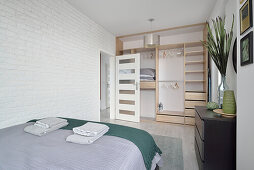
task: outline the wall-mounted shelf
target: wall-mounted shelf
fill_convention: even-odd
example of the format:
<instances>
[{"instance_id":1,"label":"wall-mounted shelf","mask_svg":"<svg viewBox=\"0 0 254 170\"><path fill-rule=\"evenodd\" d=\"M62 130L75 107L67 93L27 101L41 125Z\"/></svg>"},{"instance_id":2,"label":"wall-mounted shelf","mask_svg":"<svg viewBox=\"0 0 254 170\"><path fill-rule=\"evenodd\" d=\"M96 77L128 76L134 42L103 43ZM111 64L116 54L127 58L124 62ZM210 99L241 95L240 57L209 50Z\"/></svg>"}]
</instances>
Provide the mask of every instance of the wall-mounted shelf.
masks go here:
<instances>
[{"instance_id":1,"label":"wall-mounted shelf","mask_svg":"<svg viewBox=\"0 0 254 170\"><path fill-rule=\"evenodd\" d=\"M157 82L160 82L158 83L169 82L183 82L183 80L162 80Z\"/></svg>"},{"instance_id":2,"label":"wall-mounted shelf","mask_svg":"<svg viewBox=\"0 0 254 170\"><path fill-rule=\"evenodd\" d=\"M173 44L159 45L158 48L160 50L176 49L180 48L184 48L185 45L185 48L191 47L195 47L202 46L202 43L200 42L189 42L187 43L181 43ZM117 51L120 52L121 54L128 53L133 53L148 52L155 51L155 48L146 48L142 47L140 48L124 49ZM194 51L199 54L203 51ZM189 55L195 55L195 53L191 54ZM191 52L186 52L189 53L193 53Z\"/></svg>"},{"instance_id":3,"label":"wall-mounted shelf","mask_svg":"<svg viewBox=\"0 0 254 170\"><path fill-rule=\"evenodd\" d=\"M204 70L194 70L192 71L185 71L185 73L204 73Z\"/></svg>"},{"instance_id":4,"label":"wall-mounted shelf","mask_svg":"<svg viewBox=\"0 0 254 170\"><path fill-rule=\"evenodd\" d=\"M204 61L200 60L201 61L187 61L186 60L185 65L198 64L204 64Z\"/></svg>"},{"instance_id":5,"label":"wall-mounted shelf","mask_svg":"<svg viewBox=\"0 0 254 170\"><path fill-rule=\"evenodd\" d=\"M193 51L189 52L185 52L187 53L184 55L189 56L200 56L204 54L204 51Z\"/></svg>"},{"instance_id":6,"label":"wall-mounted shelf","mask_svg":"<svg viewBox=\"0 0 254 170\"><path fill-rule=\"evenodd\" d=\"M192 90L194 91L188 90L184 92L198 93L207 93L203 91L196 91Z\"/></svg>"},{"instance_id":7,"label":"wall-mounted shelf","mask_svg":"<svg viewBox=\"0 0 254 170\"><path fill-rule=\"evenodd\" d=\"M173 49L184 48L184 44L182 43L178 44L174 44L162 45L158 46L159 51L160 50L164 50Z\"/></svg>"},{"instance_id":8,"label":"wall-mounted shelf","mask_svg":"<svg viewBox=\"0 0 254 170\"><path fill-rule=\"evenodd\" d=\"M202 47L203 45L204 44L200 41L198 42L193 42L185 43L185 48L198 47Z\"/></svg>"},{"instance_id":9,"label":"wall-mounted shelf","mask_svg":"<svg viewBox=\"0 0 254 170\"><path fill-rule=\"evenodd\" d=\"M135 48L131 49L127 49L121 50L119 51L124 54L125 53L133 53L148 52L155 51L155 48Z\"/></svg>"},{"instance_id":10,"label":"wall-mounted shelf","mask_svg":"<svg viewBox=\"0 0 254 170\"><path fill-rule=\"evenodd\" d=\"M206 81L202 80L187 80L184 82L189 83L202 83Z\"/></svg>"}]
</instances>

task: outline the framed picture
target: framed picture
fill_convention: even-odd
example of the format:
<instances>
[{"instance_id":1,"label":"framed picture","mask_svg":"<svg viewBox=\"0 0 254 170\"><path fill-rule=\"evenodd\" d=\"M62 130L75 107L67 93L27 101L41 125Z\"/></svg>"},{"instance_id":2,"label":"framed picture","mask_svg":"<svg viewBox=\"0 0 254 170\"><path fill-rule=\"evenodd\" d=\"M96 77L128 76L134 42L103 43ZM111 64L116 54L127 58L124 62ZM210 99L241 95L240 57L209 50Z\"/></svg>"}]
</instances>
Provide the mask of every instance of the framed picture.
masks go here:
<instances>
[{"instance_id":1,"label":"framed picture","mask_svg":"<svg viewBox=\"0 0 254 170\"><path fill-rule=\"evenodd\" d=\"M252 19L252 0L247 0L241 8L239 12L240 16L240 33L241 35L247 30L252 27L253 22Z\"/></svg>"},{"instance_id":2,"label":"framed picture","mask_svg":"<svg viewBox=\"0 0 254 170\"><path fill-rule=\"evenodd\" d=\"M233 66L236 74L237 72L237 37L234 42L232 56Z\"/></svg>"},{"instance_id":3,"label":"framed picture","mask_svg":"<svg viewBox=\"0 0 254 170\"><path fill-rule=\"evenodd\" d=\"M253 63L253 33L251 30L251 32L246 35L246 36L241 39L240 45L241 61L241 66L242 66Z\"/></svg>"}]
</instances>

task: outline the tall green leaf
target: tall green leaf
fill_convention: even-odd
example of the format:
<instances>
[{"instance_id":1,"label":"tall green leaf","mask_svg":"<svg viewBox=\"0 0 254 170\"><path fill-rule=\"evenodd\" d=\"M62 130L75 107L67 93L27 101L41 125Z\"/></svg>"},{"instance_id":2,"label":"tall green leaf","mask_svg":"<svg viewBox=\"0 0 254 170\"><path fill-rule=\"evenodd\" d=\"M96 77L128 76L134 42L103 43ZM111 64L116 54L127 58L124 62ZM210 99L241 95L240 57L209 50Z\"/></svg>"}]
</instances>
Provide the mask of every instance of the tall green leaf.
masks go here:
<instances>
[{"instance_id":1,"label":"tall green leaf","mask_svg":"<svg viewBox=\"0 0 254 170\"><path fill-rule=\"evenodd\" d=\"M234 19L234 15L233 18L231 29L229 33L226 32L225 27L225 18L218 17L214 20L212 20L212 24L214 32L214 34L209 24L207 26L208 35L207 36L207 41L203 41L203 45L207 48L208 52L216 65L222 76L226 75L227 64L230 50L233 36Z\"/></svg>"}]
</instances>

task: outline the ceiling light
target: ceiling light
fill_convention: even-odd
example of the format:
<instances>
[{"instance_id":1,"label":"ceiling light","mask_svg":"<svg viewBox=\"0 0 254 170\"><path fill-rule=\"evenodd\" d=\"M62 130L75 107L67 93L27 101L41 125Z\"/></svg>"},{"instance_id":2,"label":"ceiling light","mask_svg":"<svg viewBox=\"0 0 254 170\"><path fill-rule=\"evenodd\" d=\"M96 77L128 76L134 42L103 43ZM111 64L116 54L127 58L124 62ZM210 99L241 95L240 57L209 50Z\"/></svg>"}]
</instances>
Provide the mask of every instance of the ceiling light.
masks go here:
<instances>
[{"instance_id":1,"label":"ceiling light","mask_svg":"<svg viewBox=\"0 0 254 170\"><path fill-rule=\"evenodd\" d=\"M147 33L144 37L144 47L147 48L153 48L159 45L160 43L160 36L156 34L150 33L148 35ZM155 20L152 18L148 20L151 24L151 32L152 30L152 22Z\"/></svg>"}]
</instances>

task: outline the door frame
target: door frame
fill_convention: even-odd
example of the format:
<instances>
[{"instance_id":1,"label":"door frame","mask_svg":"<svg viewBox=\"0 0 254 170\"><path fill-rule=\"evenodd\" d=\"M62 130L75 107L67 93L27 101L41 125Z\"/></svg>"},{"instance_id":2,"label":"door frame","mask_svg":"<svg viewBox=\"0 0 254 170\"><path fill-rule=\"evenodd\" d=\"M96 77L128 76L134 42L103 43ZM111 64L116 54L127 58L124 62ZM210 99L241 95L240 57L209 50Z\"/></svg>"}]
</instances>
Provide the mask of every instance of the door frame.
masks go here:
<instances>
[{"instance_id":1,"label":"door frame","mask_svg":"<svg viewBox=\"0 0 254 170\"><path fill-rule=\"evenodd\" d=\"M115 114L116 109L115 104L115 72L115 54L113 54L102 49L100 49L99 52L100 59L99 70L99 104L100 104L101 96L101 54L103 53L109 56L109 60L110 74L110 119L115 119ZM100 113L99 115L99 120L100 118ZM100 105L99 106L100 109Z\"/></svg>"}]
</instances>

